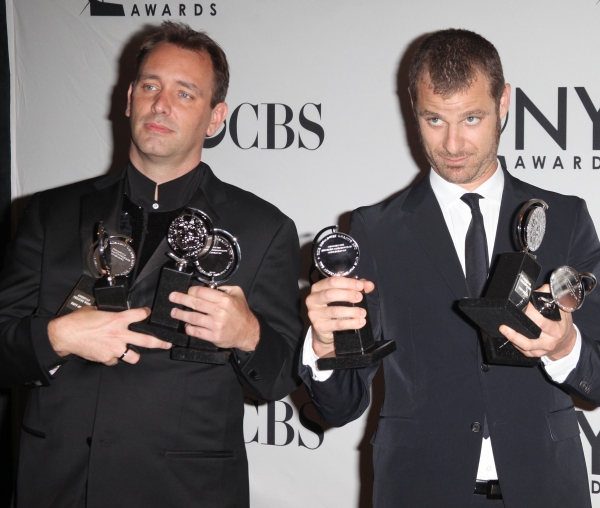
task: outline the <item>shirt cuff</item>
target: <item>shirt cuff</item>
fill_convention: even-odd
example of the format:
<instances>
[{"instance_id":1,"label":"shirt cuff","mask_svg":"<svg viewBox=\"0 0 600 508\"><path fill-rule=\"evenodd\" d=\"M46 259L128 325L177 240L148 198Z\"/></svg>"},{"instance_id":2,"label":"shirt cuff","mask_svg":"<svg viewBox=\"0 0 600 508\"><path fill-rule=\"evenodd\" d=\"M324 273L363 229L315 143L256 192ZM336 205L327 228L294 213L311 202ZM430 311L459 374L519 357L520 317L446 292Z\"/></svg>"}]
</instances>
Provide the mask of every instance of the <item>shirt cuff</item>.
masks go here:
<instances>
[{"instance_id":1,"label":"shirt cuff","mask_svg":"<svg viewBox=\"0 0 600 508\"><path fill-rule=\"evenodd\" d=\"M546 356L541 358L547 373L556 383L563 383L571 372L576 366L579 360L582 346L582 339L579 329L574 325L576 332L576 342L571 352L566 356L558 360L553 361Z\"/></svg>"},{"instance_id":2,"label":"shirt cuff","mask_svg":"<svg viewBox=\"0 0 600 508\"><path fill-rule=\"evenodd\" d=\"M322 382L328 380L332 374L334 370L319 370L316 363L319 358L314 351L313 348L312 327L309 327L305 338L302 356L302 364L311 368L313 380Z\"/></svg>"}]
</instances>

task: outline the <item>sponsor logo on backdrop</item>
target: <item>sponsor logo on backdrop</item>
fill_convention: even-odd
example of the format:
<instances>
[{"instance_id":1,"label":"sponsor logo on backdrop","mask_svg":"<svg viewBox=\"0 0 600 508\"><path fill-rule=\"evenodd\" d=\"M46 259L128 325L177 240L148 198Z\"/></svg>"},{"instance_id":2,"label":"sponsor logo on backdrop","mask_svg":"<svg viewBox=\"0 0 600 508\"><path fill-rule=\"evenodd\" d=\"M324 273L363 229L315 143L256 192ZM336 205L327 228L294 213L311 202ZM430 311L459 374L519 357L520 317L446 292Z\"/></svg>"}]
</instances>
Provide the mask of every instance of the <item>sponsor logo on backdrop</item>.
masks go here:
<instances>
[{"instance_id":1,"label":"sponsor logo on backdrop","mask_svg":"<svg viewBox=\"0 0 600 508\"><path fill-rule=\"evenodd\" d=\"M589 422L584 412L577 410L576 413L579 425L591 448L591 462L587 465L590 469L590 474L595 475L600 475L600 432L597 436L593 431ZM591 480L590 485L590 490L592 494L600 494L600 481L595 480Z\"/></svg>"},{"instance_id":2,"label":"sponsor logo on backdrop","mask_svg":"<svg viewBox=\"0 0 600 508\"><path fill-rule=\"evenodd\" d=\"M549 137L549 143L542 153L535 153L517 154L506 158L508 169L581 170L600 170L600 156L589 154L568 152L568 132L575 133L576 129L567 130L567 108L569 96L569 104L581 109L582 114L577 116L579 130L587 128L589 135L589 147L591 151L600 150L600 111L594 103L585 87L557 87L557 115L555 122L549 119L535 103L533 99L520 88L516 88L516 93L514 110L515 124L515 151L526 151L526 130L525 125L527 117L528 133L533 121L537 124L535 128L541 127ZM553 153L548 147L556 147L557 152Z\"/></svg>"},{"instance_id":3,"label":"sponsor logo on backdrop","mask_svg":"<svg viewBox=\"0 0 600 508\"><path fill-rule=\"evenodd\" d=\"M245 397L246 405L244 420L244 432L246 444L255 443L274 446L293 446L306 448L310 450L315 450L321 446L324 439L324 431L312 402L306 402L299 409L284 400L266 402L250 397Z\"/></svg>"},{"instance_id":4,"label":"sponsor logo on backdrop","mask_svg":"<svg viewBox=\"0 0 600 508\"><path fill-rule=\"evenodd\" d=\"M170 17L174 16L183 17L190 17L206 15L217 16L217 2L137 2L131 1L116 3L97 0L89 0L80 14L88 10L91 16L125 16L148 17Z\"/></svg>"},{"instance_id":5,"label":"sponsor logo on backdrop","mask_svg":"<svg viewBox=\"0 0 600 508\"><path fill-rule=\"evenodd\" d=\"M205 140L204 148L213 148L222 143L226 137L238 148L243 150L258 149L274 150L297 149L316 150L322 146L325 135L321 122L321 104L307 103L295 108L283 103L263 103L257 104L243 103L230 109L231 113L224 125L215 135Z\"/></svg>"}]
</instances>

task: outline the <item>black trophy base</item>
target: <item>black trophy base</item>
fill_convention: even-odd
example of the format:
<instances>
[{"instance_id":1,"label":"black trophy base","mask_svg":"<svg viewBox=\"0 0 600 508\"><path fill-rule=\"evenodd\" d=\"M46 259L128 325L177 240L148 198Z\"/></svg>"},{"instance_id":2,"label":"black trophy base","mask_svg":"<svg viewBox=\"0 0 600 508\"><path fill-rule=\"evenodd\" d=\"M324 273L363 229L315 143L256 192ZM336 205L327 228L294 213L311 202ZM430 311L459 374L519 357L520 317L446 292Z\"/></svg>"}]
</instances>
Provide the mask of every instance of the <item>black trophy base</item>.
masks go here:
<instances>
[{"instance_id":1,"label":"black trophy base","mask_svg":"<svg viewBox=\"0 0 600 508\"><path fill-rule=\"evenodd\" d=\"M93 296L96 279L90 276L84 274L79 280L75 287L57 314L57 318L70 313L83 307L91 306L95 304L95 297Z\"/></svg>"},{"instance_id":2,"label":"black trophy base","mask_svg":"<svg viewBox=\"0 0 600 508\"><path fill-rule=\"evenodd\" d=\"M229 350L220 349L208 342L199 340L170 328L147 322L137 322L129 325L129 329L136 332L153 336L161 340L172 343L174 346L169 353L172 360L185 361L218 365L224 365L229 362L230 352ZM206 347L202 347L202 343L206 343ZM191 345L195 347L189 347Z\"/></svg>"},{"instance_id":3,"label":"black trophy base","mask_svg":"<svg viewBox=\"0 0 600 508\"><path fill-rule=\"evenodd\" d=\"M118 312L129 309L129 285L126 277L115 277L111 283L108 279L104 277L97 280L94 286L94 294L97 308L101 311Z\"/></svg>"},{"instance_id":4,"label":"black trophy base","mask_svg":"<svg viewBox=\"0 0 600 508\"><path fill-rule=\"evenodd\" d=\"M560 309L555 303L551 303L550 306L546 306L547 302L553 302L553 298L550 293L538 292L533 292L531 298L531 302L538 311L546 318L553 321L561 321Z\"/></svg>"},{"instance_id":5,"label":"black trophy base","mask_svg":"<svg viewBox=\"0 0 600 508\"><path fill-rule=\"evenodd\" d=\"M514 347L499 331L500 325L505 325L530 339L535 339L539 337L542 330L518 308L514 303L507 299L469 298L464 298L457 303L459 307L483 332L483 344L487 362L491 364L523 366L533 366L539 364L540 359L527 357Z\"/></svg>"},{"instance_id":6,"label":"black trophy base","mask_svg":"<svg viewBox=\"0 0 600 508\"><path fill-rule=\"evenodd\" d=\"M178 331L172 328L150 323L151 322L137 322L135 323L131 323L128 328L133 331L153 336L161 340L172 343L175 346L187 347L189 343L189 336Z\"/></svg>"},{"instance_id":7,"label":"black trophy base","mask_svg":"<svg viewBox=\"0 0 600 508\"><path fill-rule=\"evenodd\" d=\"M367 350L363 353L345 354L337 355L333 352L317 360L317 367L321 370L344 369L368 367L373 365L396 350L396 344L394 340L376 342Z\"/></svg>"},{"instance_id":8,"label":"black trophy base","mask_svg":"<svg viewBox=\"0 0 600 508\"><path fill-rule=\"evenodd\" d=\"M224 365L229 363L231 351L216 348L215 350L183 347L173 347L170 352L170 356L172 360L211 364L218 365Z\"/></svg>"}]
</instances>

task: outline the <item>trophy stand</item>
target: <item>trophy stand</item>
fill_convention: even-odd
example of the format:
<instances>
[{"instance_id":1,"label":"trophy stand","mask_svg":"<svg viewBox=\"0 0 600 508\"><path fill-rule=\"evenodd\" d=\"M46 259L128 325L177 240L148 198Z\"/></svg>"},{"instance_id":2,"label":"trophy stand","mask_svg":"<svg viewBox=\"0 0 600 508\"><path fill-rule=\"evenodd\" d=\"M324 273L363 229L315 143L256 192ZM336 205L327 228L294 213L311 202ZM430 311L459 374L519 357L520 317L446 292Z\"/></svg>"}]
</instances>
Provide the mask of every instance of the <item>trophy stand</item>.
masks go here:
<instances>
[{"instance_id":1,"label":"trophy stand","mask_svg":"<svg viewBox=\"0 0 600 508\"><path fill-rule=\"evenodd\" d=\"M187 293L194 273L190 266L192 262L206 255L210 250L214 236L212 222L208 216L201 211L188 206L181 215L174 219L169 228L167 236L168 243L173 251L167 254L173 261L162 268L161 274L150 317L147 321L129 324L129 329L141 333L148 334L177 346L171 349L171 358L178 359L173 357L173 349L188 348L195 339L184 333L183 322L171 317L171 310L179 306L169 301L169 295L173 292ZM217 352L214 345L215 351L208 347L202 350L198 349L194 361L211 364L223 365L228 362L228 357Z\"/></svg>"},{"instance_id":2,"label":"trophy stand","mask_svg":"<svg viewBox=\"0 0 600 508\"><path fill-rule=\"evenodd\" d=\"M211 248L208 254L194 261L195 267L199 274L196 278L209 288L218 290L218 286L224 283L232 277L238 269L241 259L241 251L236 238L226 231L219 229L214 229L214 236ZM207 341L191 337L188 347L173 347L171 351L171 358L175 360L196 362L209 351L216 357L222 358L224 364L228 361L231 351L227 349L222 349Z\"/></svg>"},{"instance_id":3,"label":"trophy stand","mask_svg":"<svg viewBox=\"0 0 600 508\"><path fill-rule=\"evenodd\" d=\"M365 292L362 299L359 303L341 302L333 302L327 305L334 306L360 307L366 310L366 325L360 329L333 331L335 351L317 360L317 367L322 370L357 368L366 367L373 365L396 350L396 344L394 340L374 341ZM360 253L358 244L351 236L339 232L337 225L321 230L316 236L313 242L313 260L320 273L325 277L350 275L355 271L360 259ZM327 230L332 230L331 234L323 235Z\"/></svg>"},{"instance_id":4,"label":"trophy stand","mask_svg":"<svg viewBox=\"0 0 600 508\"><path fill-rule=\"evenodd\" d=\"M521 246L522 252L502 253L483 298L462 298L458 304L459 309L481 328L484 349L488 363L505 365L526 366L538 365L541 359L527 357L514 347L499 331L500 325L506 325L530 339L538 338L541 330L524 312L531 298L541 267L531 252L535 251L540 247L545 231L546 222L545 211L549 206L542 200L534 199L525 203L520 210L517 227L517 238Z\"/></svg>"}]
</instances>

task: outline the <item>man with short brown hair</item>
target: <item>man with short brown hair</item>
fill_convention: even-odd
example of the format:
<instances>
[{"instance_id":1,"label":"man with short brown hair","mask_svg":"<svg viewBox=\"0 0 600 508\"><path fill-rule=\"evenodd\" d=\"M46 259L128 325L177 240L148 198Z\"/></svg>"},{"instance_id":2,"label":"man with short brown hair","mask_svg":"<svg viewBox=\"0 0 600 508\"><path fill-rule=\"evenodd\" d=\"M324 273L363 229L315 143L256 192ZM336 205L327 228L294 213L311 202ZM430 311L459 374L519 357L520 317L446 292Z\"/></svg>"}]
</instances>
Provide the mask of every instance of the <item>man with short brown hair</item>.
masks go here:
<instances>
[{"instance_id":1,"label":"man with short brown hair","mask_svg":"<svg viewBox=\"0 0 600 508\"><path fill-rule=\"evenodd\" d=\"M306 302L312 328L304 344L302 376L318 410L327 422L338 427L358 418L368 408L370 384L378 367L320 372L315 360L333 352L333 331L365 326L365 311L359 307L329 306L334 302L358 302L366 292L375 339L395 340L397 350L383 360L386 392L376 434L372 441L375 478L374 501L375 508L501 506L509 508L591 506L586 469L571 393L595 403L600 402L599 295L593 292L575 315L561 311L561 321L548 321L530 303L525 312L542 330L539 339L531 340L502 325L499 330L527 357L541 358L543 366L527 367L492 365L483 353L478 330L456 307L462 297L479 297L487 277L487 264L493 268L499 253L515 251L516 213L526 201L536 198L548 202L547 229L542 247L535 254L543 269L537 285L544 284L553 269L566 264L580 271L599 273L600 243L584 201L536 188L511 176L497 159L501 122L509 110L510 86L504 82L499 56L491 43L471 31L449 29L424 37L410 67L410 93L423 149L432 169L418 184L377 205L353 211L350 232L361 248L361 260L357 272L361 280L333 276L314 284Z\"/></svg>"},{"instance_id":2,"label":"man with short brown hair","mask_svg":"<svg viewBox=\"0 0 600 508\"><path fill-rule=\"evenodd\" d=\"M297 347L302 327L298 306L299 247L295 224L271 204L250 193L219 180L201 158L204 139L218 131L228 113L224 100L230 75L225 54L213 40L181 23L165 22L141 47L135 79L129 88L126 114L131 122L130 162L123 171L33 195L8 253L0 284L0 381L2 385L32 387L22 428L16 507L231 507L249 506L248 470L243 433L243 388L264 399L281 399L295 388ZM232 233L239 242L244 257L230 282L217 290L194 283L187 292L170 292L171 316L185 325L182 334L198 345L205 341L231 351L230 361L224 365L173 360L170 355L171 343L129 329L129 325L149 317L163 265L168 262L167 228L189 206L208 214L215 227ZM65 315L55 316L82 275L90 275L86 261L96 224L102 220L109 233L130 236L138 260L129 276L131 309L114 313L87 306Z\"/></svg>"}]
</instances>

